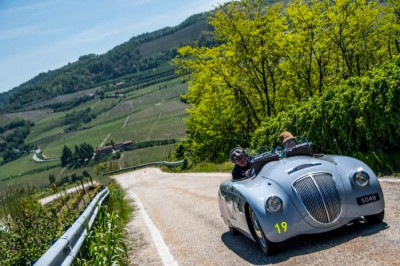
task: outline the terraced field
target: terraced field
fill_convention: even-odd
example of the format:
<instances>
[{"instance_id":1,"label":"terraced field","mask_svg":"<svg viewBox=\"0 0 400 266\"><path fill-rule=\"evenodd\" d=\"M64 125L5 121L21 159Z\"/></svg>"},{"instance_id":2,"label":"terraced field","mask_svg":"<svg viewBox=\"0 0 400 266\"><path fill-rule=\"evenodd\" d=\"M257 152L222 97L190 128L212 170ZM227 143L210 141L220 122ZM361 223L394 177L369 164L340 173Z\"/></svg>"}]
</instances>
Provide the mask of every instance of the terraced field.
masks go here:
<instances>
[{"instance_id":1,"label":"terraced field","mask_svg":"<svg viewBox=\"0 0 400 266\"><path fill-rule=\"evenodd\" d=\"M75 146L85 142L96 148L108 137L106 142L112 141L116 142L130 140L134 143L138 143L151 140L176 140L186 136L186 126L183 119L187 116L185 109L190 106L180 101L180 95L186 92L187 85L177 78L169 81L156 84L137 90L130 91L129 88L118 88L118 91L125 90L124 97L116 98L107 98L101 99L97 96L92 100L64 112L53 112L47 109L38 110L33 112L22 112L17 114L27 119L33 119L35 123L24 143L32 143L42 150L44 155L50 158L56 158L61 156L64 145L68 147L73 151ZM62 169L59 161L38 163L32 161L32 153L27 155L13 162L0 166L0 190L10 184L21 184L32 183L38 185L48 184L48 174L54 174L58 179L83 170L80 169ZM118 163L127 166L154 161L167 160L173 149L173 144L164 145L124 152ZM95 117L88 123L81 123L77 130L66 132L69 125L65 124L65 115L85 109L90 108L90 113ZM10 117L18 116L15 114L5 114L2 119L6 121ZM95 176L95 166L88 170ZM57 100L67 99L71 101L71 97L64 96ZM114 92L109 90L109 94Z\"/></svg>"}]
</instances>

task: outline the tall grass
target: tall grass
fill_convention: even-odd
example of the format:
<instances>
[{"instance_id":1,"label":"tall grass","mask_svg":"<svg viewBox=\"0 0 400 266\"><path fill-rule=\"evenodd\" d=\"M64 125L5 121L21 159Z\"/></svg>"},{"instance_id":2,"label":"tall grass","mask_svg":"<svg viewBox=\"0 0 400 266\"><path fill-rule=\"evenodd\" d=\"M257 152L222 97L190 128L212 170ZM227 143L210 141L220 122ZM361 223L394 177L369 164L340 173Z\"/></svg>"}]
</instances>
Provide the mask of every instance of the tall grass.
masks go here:
<instances>
[{"instance_id":1,"label":"tall grass","mask_svg":"<svg viewBox=\"0 0 400 266\"><path fill-rule=\"evenodd\" d=\"M81 189L78 193L59 196L57 201L49 205L42 206L33 196L37 188L29 187L24 188L18 187L7 190L0 198L0 265L26 265L42 256L51 245L52 241L58 240L64 232L67 226L71 225L79 215L79 211L83 210L97 192L99 187L90 191Z\"/></svg>"},{"instance_id":2,"label":"tall grass","mask_svg":"<svg viewBox=\"0 0 400 266\"><path fill-rule=\"evenodd\" d=\"M98 221L95 226L86 237L83 246L80 251L81 257L76 259L76 265L127 265L126 261L127 249L123 239L124 233L121 229L121 218L113 212L109 213L108 214L106 206L101 206L98 216Z\"/></svg>"},{"instance_id":3,"label":"tall grass","mask_svg":"<svg viewBox=\"0 0 400 266\"><path fill-rule=\"evenodd\" d=\"M125 223L129 220L132 210L128 203L123 199L124 195L123 190L119 188L114 184L109 187L110 190L109 197L105 205L101 206L95 223L91 230L89 232L85 239L84 243L80 250L80 256L75 261L75 265L128 265L127 256L126 234L124 230Z\"/></svg>"}]
</instances>

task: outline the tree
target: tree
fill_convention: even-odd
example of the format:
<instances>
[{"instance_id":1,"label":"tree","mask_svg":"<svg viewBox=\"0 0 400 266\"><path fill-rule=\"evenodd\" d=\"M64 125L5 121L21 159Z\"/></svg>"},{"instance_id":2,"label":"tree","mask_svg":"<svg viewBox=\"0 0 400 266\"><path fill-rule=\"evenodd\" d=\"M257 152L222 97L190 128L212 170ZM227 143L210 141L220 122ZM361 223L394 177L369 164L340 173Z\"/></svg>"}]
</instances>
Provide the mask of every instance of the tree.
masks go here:
<instances>
[{"instance_id":1,"label":"tree","mask_svg":"<svg viewBox=\"0 0 400 266\"><path fill-rule=\"evenodd\" d=\"M71 182L75 183L75 182L79 180L79 178L76 173L73 173L71 176Z\"/></svg>"},{"instance_id":2,"label":"tree","mask_svg":"<svg viewBox=\"0 0 400 266\"><path fill-rule=\"evenodd\" d=\"M78 145L75 145L74 150L73 159L76 165L77 164L78 164L80 160L81 156L80 158L80 149Z\"/></svg>"},{"instance_id":3,"label":"tree","mask_svg":"<svg viewBox=\"0 0 400 266\"><path fill-rule=\"evenodd\" d=\"M90 174L87 170L84 170L82 173L82 174L84 177L88 177L90 180L92 187L94 187L92 178Z\"/></svg>"},{"instance_id":4,"label":"tree","mask_svg":"<svg viewBox=\"0 0 400 266\"><path fill-rule=\"evenodd\" d=\"M178 72L185 74L190 70L192 81L185 99L194 107L189 110L188 133L194 146L193 150L203 159L213 160L218 159L225 159L226 154L232 146L237 144L246 145L253 131L260 126L261 121L275 113L276 105L275 98L282 79L278 64L282 59L282 51L278 49L287 28L282 10L283 5L275 5L270 8L265 8L270 1L262 0L246 0L239 2L233 2L222 7L216 12L210 23L215 29L215 39L221 44L212 48L200 47L185 47L180 49L178 57L174 61L179 66Z\"/></svg>"},{"instance_id":5,"label":"tree","mask_svg":"<svg viewBox=\"0 0 400 266\"><path fill-rule=\"evenodd\" d=\"M64 145L63 152L62 150L61 163L62 167L64 167L69 164L73 162L73 156L72 152L68 147Z\"/></svg>"},{"instance_id":6,"label":"tree","mask_svg":"<svg viewBox=\"0 0 400 266\"><path fill-rule=\"evenodd\" d=\"M94 149L91 145L86 143L81 143L79 147L79 158L82 159L88 159L92 157L94 153Z\"/></svg>"},{"instance_id":7,"label":"tree","mask_svg":"<svg viewBox=\"0 0 400 266\"><path fill-rule=\"evenodd\" d=\"M54 175L52 174L49 175L49 180L50 184L53 183L55 183L56 180Z\"/></svg>"},{"instance_id":8,"label":"tree","mask_svg":"<svg viewBox=\"0 0 400 266\"><path fill-rule=\"evenodd\" d=\"M261 0L245 0L238 2L231 2L219 8L211 18L210 23L214 28L214 36L217 44L212 47L186 46L180 49L174 61L177 66L177 72L183 75L189 75L190 81L187 94L183 97L193 107L188 110L189 116L187 123L192 155L199 160L224 160L230 149L236 145L248 146L253 135L263 122L290 108L290 105L300 102L304 103L316 95L320 95L327 89L353 76L361 76L400 52L392 47L400 31L394 15L395 8L385 8L376 0L329 0L291 1L285 6L281 3L269 5L271 1Z\"/></svg>"},{"instance_id":9,"label":"tree","mask_svg":"<svg viewBox=\"0 0 400 266\"><path fill-rule=\"evenodd\" d=\"M54 193L57 193L57 185L55 181L56 180L54 175L52 174L50 174L49 176L49 180L52 190L53 188Z\"/></svg>"}]
</instances>

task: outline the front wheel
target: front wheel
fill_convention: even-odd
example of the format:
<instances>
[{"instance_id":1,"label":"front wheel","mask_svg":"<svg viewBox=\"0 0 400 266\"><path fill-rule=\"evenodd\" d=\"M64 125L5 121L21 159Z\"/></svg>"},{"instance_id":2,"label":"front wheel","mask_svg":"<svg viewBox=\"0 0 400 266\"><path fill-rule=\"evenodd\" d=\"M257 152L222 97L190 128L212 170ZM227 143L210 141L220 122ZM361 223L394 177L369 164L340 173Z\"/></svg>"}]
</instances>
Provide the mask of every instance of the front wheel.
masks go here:
<instances>
[{"instance_id":1,"label":"front wheel","mask_svg":"<svg viewBox=\"0 0 400 266\"><path fill-rule=\"evenodd\" d=\"M384 218L384 211L383 211L379 213L374 215L364 216L365 220L369 223L377 224L382 222Z\"/></svg>"},{"instance_id":2,"label":"front wheel","mask_svg":"<svg viewBox=\"0 0 400 266\"><path fill-rule=\"evenodd\" d=\"M256 215L250 206L249 207L249 212L252 229L254 230L254 236L264 254L266 255L270 255L274 253L276 248L274 244L269 241L268 240L265 236L264 232L263 231Z\"/></svg>"}]
</instances>

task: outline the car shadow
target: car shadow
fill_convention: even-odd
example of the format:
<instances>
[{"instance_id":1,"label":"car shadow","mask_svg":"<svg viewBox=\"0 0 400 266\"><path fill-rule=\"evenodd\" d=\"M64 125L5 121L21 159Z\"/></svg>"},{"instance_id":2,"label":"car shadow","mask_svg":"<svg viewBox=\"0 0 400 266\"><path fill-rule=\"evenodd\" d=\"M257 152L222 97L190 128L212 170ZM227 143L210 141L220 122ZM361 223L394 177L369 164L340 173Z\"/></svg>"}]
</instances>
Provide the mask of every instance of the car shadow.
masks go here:
<instances>
[{"instance_id":1,"label":"car shadow","mask_svg":"<svg viewBox=\"0 0 400 266\"><path fill-rule=\"evenodd\" d=\"M257 243L249 239L242 234L234 235L228 231L221 236L221 239L225 245L244 260L255 265L261 265L273 263L279 263L284 262L293 257L312 253L331 248L359 237L364 237L375 234L381 231L389 228L388 224L384 222L377 224L369 224L365 222L365 220L360 218L359 220L345 226L329 232L317 234L298 236L285 241L278 244L276 254L265 256Z\"/></svg>"}]
</instances>

